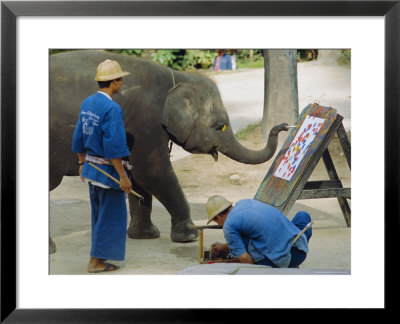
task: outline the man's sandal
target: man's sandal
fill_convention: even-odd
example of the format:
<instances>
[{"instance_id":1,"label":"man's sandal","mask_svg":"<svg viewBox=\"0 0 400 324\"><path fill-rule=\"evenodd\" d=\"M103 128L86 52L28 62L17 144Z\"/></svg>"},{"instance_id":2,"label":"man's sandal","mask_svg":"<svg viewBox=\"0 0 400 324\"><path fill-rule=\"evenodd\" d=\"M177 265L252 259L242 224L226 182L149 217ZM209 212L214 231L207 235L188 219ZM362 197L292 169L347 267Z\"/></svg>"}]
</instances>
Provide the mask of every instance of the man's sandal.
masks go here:
<instances>
[{"instance_id":1,"label":"man's sandal","mask_svg":"<svg viewBox=\"0 0 400 324\"><path fill-rule=\"evenodd\" d=\"M108 263L105 263L105 265L106 265L104 269L98 270L90 270L90 271L88 270L89 273L95 273L108 272L117 270L121 267Z\"/></svg>"}]
</instances>

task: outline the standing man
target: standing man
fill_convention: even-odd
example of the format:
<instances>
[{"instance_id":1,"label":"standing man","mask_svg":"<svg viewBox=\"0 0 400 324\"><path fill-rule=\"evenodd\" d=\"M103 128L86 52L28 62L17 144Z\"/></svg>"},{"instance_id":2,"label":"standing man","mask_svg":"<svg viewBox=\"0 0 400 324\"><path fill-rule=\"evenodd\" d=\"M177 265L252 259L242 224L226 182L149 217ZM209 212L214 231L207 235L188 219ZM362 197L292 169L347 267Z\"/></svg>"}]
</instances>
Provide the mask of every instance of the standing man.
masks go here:
<instances>
[{"instance_id":1,"label":"standing man","mask_svg":"<svg viewBox=\"0 0 400 324\"><path fill-rule=\"evenodd\" d=\"M78 120L73 137L72 146L72 151L78 154L79 173L82 181L88 180L91 205L92 235L92 243L89 262L87 271L93 273L118 270L118 266L105 262L105 260L123 261L125 257L127 222L126 193L130 192L132 186L124 167L126 163L121 159L130 155L126 140L126 135L123 121L124 115L121 107L111 97L118 92L122 84L122 78L130 74L122 70L118 62L109 59L99 64L95 78L100 88L98 92L90 96L82 103ZM91 166L88 162L95 163L100 168L120 181L119 185Z\"/></svg>"},{"instance_id":2,"label":"standing man","mask_svg":"<svg viewBox=\"0 0 400 324\"><path fill-rule=\"evenodd\" d=\"M231 56L227 54L224 50L220 49L216 50L217 55L214 59L213 64L213 69L214 71L227 70L232 70L232 63Z\"/></svg>"},{"instance_id":3,"label":"standing man","mask_svg":"<svg viewBox=\"0 0 400 324\"><path fill-rule=\"evenodd\" d=\"M214 221L222 227L227 244L217 242L212 245L211 253L226 252L230 252L233 258L238 258L241 263L247 263L265 265L273 267L288 268L293 268L297 267L305 260L308 250L308 242L312 234L311 227L306 230L297 240L292 246L292 243L297 236L305 227L311 223L310 215L307 212L301 211L296 214L292 221L288 220L279 210L267 204L257 200L251 199L246 199L238 201L234 207L225 197L217 195L208 199L206 206L206 210L209 216L207 224Z\"/></svg>"}]
</instances>

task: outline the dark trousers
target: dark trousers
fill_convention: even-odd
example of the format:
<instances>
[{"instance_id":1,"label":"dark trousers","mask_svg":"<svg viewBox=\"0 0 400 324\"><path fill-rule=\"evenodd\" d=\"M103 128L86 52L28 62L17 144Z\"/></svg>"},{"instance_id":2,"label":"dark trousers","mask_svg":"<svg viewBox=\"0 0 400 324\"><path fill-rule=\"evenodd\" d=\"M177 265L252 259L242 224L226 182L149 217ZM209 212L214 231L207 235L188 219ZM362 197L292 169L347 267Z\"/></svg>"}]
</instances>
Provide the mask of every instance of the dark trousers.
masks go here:
<instances>
[{"instance_id":1,"label":"dark trousers","mask_svg":"<svg viewBox=\"0 0 400 324\"><path fill-rule=\"evenodd\" d=\"M103 259L119 261L123 261L125 257L127 226L127 209L126 205L125 194L122 190L111 189L106 189L93 185L89 183L89 189L92 213L92 244L90 256Z\"/></svg>"},{"instance_id":2,"label":"dark trousers","mask_svg":"<svg viewBox=\"0 0 400 324\"><path fill-rule=\"evenodd\" d=\"M291 261L288 267L291 268L297 268L306 259L307 253L292 246L290 253L291 253ZM292 220L292 223L301 230L302 230L311 222L311 218L308 212L303 211L299 211ZM278 267L267 258L266 258L255 263L257 264L270 266L274 268ZM311 227L304 232L307 239L307 243L309 241L312 235L312 229Z\"/></svg>"}]
</instances>

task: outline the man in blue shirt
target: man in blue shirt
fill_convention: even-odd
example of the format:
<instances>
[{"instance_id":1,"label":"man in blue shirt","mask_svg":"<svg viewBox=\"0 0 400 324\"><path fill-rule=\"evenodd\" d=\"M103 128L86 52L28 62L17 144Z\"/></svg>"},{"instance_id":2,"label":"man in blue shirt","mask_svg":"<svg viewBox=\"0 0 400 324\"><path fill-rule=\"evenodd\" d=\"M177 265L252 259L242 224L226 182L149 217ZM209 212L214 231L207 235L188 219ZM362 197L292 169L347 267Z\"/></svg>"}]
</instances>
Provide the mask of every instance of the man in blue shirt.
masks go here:
<instances>
[{"instance_id":1,"label":"man in blue shirt","mask_svg":"<svg viewBox=\"0 0 400 324\"><path fill-rule=\"evenodd\" d=\"M216 49L217 55L214 59L213 64L213 69L214 71L227 70L232 70L232 61L231 56L224 51L225 50L217 50Z\"/></svg>"},{"instance_id":2,"label":"man in blue shirt","mask_svg":"<svg viewBox=\"0 0 400 324\"><path fill-rule=\"evenodd\" d=\"M132 185L125 170L123 158L130 155L126 141L126 137L123 120L124 116L121 107L111 97L118 92L122 84L122 78L130 73L122 70L118 62L107 60L99 64L95 79L98 83L100 90L86 99L82 103L78 120L73 137L72 150L78 155L79 173L82 181L88 180L92 214L92 244L88 269L88 273L93 273L117 270L118 266L105 262L105 260L123 261L125 257L125 252L127 225L127 210L125 193L130 192ZM100 168L120 181L119 185L102 173L90 166L88 162L95 163Z\"/></svg>"},{"instance_id":3,"label":"man in blue shirt","mask_svg":"<svg viewBox=\"0 0 400 324\"><path fill-rule=\"evenodd\" d=\"M308 250L308 242L312 234L311 226L293 243L293 242L301 231L312 222L310 216L307 212L299 211L291 221L277 209L260 201L252 199L246 199L238 201L235 206L224 197L217 195L209 198L206 206L206 210L209 216L207 224L214 220L219 225L223 227L224 236L227 242L226 244L216 242L212 246L211 253L218 253L221 251L230 253L232 257L238 258L241 263L252 263L271 266L272 267L291 268L298 267L305 260Z\"/></svg>"}]
</instances>

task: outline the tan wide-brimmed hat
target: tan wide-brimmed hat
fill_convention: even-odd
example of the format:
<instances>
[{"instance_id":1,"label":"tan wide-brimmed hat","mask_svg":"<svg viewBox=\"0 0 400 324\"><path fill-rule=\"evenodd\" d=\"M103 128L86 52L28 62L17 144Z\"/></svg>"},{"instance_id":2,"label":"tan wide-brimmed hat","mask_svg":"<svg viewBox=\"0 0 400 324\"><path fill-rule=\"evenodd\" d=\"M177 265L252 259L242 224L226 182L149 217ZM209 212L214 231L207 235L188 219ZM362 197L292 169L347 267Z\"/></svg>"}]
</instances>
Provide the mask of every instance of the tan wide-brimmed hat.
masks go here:
<instances>
[{"instance_id":1,"label":"tan wide-brimmed hat","mask_svg":"<svg viewBox=\"0 0 400 324\"><path fill-rule=\"evenodd\" d=\"M208 220L207 225L219 214L230 207L233 203L229 201L224 197L220 195L216 195L209 198L206 204L206 209L208 216Z\"/></svg>"},{"instance_id":2,"label":"tan wide-brimmed hat","mask_svg":"<svg viewBox=\"0 0 400 324\"><path fill-rule=\"evenodd\" d=\"M126 76L130 74L129 72L123 71L119 63L116 61L110 60L108 59L103 62L99 64L97 68L97 72L95 78L96 81L108 81L117 79Z\"/></svg>"}]
</instances>

